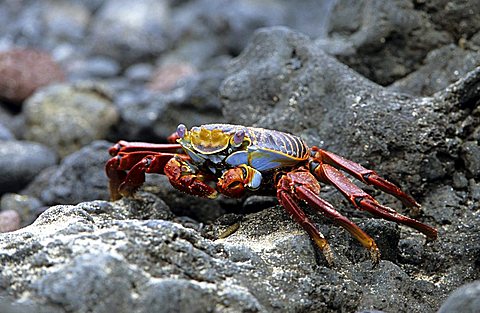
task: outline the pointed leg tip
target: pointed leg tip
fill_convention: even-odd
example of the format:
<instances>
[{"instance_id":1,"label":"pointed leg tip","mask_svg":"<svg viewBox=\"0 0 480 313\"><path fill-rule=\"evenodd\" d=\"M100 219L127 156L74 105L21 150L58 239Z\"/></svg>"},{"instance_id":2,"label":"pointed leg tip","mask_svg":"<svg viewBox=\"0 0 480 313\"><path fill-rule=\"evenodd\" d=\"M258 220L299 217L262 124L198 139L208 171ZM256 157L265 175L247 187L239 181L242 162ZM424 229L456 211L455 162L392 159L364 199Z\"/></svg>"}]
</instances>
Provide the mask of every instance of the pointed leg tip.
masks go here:
<instances>
[{"instance_id":1,"label":"pointed leg tip","mask_svg":"<svg viewBox=\"0 0 480 313\"><path fill-rule=\"evenodd\" d=\"M330 268L334 267L335 263L335 259L331 247L330 249L330 245L327 244L323 246L322 252L326 260L328 265Z\"/></svg>"},{"instance_id":2,"label":"pointed leg tip","mask_svg":"<svg viewBox=\"0 0 480 313\"><path fill-rule=\"evenodd\" d=\"M375 268L377 268L380 262L381 256L380 252L376 245L373 245L369 250L372 263L372 269Z\"/></svg>"}]
</instances>

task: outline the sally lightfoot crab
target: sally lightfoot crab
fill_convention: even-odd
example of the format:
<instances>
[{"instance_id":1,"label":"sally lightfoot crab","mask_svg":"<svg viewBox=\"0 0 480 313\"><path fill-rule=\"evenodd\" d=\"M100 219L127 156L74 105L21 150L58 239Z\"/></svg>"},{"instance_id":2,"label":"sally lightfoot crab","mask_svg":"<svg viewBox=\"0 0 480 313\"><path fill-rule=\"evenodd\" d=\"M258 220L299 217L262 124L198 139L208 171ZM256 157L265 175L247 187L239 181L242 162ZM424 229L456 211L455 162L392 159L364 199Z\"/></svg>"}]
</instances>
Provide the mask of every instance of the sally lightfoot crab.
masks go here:
<instances>
[{"instance_id":1,"label":"sally lightfoot crab","mask_svg":"<svg viewBox=\"0 0 480 313\"><path fill-rule=\"evenodd\" d=\"M438 230L401 214L390 208L382 205L355 184L342 173L345 172L362 182L373 186L396 197L409 207L419 207L418 203L392 183L382 178L375 172L342 157L314 146L310 147L299 137L287 133L266 129L224 124L210 124L188 129L181 123L176 132L169 137L170 144L157 144L120 141L108 150L112 157L106 164L106 173L109 178L109 187L112 200L131 195L145 182L145 173L156 173L166 175L173 186L182 191L194 195L213 199L220 193L230 197L240 197L251 191L264 194L276 194L279 202L298 224L299 223L321 250L329 264L333 264L333 254L327 241L303 211L300 204L304 202L346 230L362 244L369 251L374 264L379 263L380 253L374 240L354 223L340 213L329 203L320 197L320 182L334 186L355 208L367 211L375 216L409 226L426 235L428 239L436 239Z\"/></svg>"}]
</instances>

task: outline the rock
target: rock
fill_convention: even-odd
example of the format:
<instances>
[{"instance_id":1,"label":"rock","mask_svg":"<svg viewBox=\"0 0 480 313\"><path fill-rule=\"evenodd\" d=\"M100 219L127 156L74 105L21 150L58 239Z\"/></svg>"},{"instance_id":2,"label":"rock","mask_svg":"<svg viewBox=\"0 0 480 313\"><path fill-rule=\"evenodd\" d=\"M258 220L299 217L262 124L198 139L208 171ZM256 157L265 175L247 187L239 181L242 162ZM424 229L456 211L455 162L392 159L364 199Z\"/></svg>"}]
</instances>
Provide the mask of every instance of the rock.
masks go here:
<instances>
[{"instance_id":1,"label":"rock","mask_svg":"<svg viewBox=\"0 0 480 313\"><path fill-rule=\"evenodd\" d=\"M92 200L109 198L108 189L108 181L104 169L105 164L110 157L108 153L108 148L114 144L104 141L95 141L80 150L69 155L63 159L58 167L50 169L46 169L46 173L41 173L27 188L22 191L23 194L38 198L42 203L47 205L60 204L69 204Z\"/></svg>"},{"instance_id":2,"label":"rock","mask_svg":"<svg viewBox=\"0 0 480 313\"><path fill-rule=\"evenodd\" d=\"M465 50L455 45L451 44L436 49L428 53L423 63L417 70L406 76L396 81L389 86L389 90L402 92L420 96L429 96L453 83L478 66L480 66L480 53L476 51Z\"/></svg>"},{"instance_id":3,"label":"rock","mask_svg":"<svg viewBox=\"0 0 480 313\"><path fill-rule=\"evenodd\" d=\"M14 231L20 228L20 224L21 222L20 217L17 211L13 210L2 210L0 213L0 233L2 233Z\"/></svg>"},{"instance_id":4,"label":"rock","mask_svg":"<svg viewBox=\"0 0 480 313\"><path fill-rule=\"evenodd\" d=\"M125 72L125 76L131 80L131 81L144 83L148 81L152 76L153 71L154 73L154 66L150 64L146 63L137 63L127 68Z\"/></svg>"},{"instance_id":5,"label":"rock","mask_svg":"<svg viewBox=\"0 0 480 313\"><path fill-rule=\"evenodd\" d=\"M41 8L38 18L42 21L44 29L44 35L48 41L52 41L52 47L66 41L69 42L81 41L86 35L91 18L91 13L86 6L83 1L65 2L60 2L48 0L41 5Z\"/></svg>"},{"instance_id":6,"label":"rock","mask_svg":"<svg viewBox=\"0 0 480 313\"><path fill-rule=\"evenodd\" d=\"M465 164L468 176L478 178L480 175L480 147L477 142L469 141L462 145L462 153L461 157Z\"/></svg>"},{"instance_id":7,"label":"rock","mask_svg":"<svg viewBox=\"0 0 480 313\"><path fill-rule=\"evenodd\" d=\"M89 40L95 53L111 57L120 62L127 65L161 53L171 44L167 34L170 21L170 12L167 1L144 0L132 2L127 0L111 0L104 2L95 17L92 27L92 31Z\"/></svg>"},{"instance_id":8,"label":"rock","mask_svg":"<svg viewBox=\"0 0 480 313\"><path fill-rule=\"evenodd\" d=\"M166 64L157 69L154 73L149 84L149 89L156 91L167 92L174 88L178 81L186 77L194 75L197 71L194 67L187 63L178 63L176 64Z\"/></svg>"},{"instance_id":9,"label":"rock","mask_svg":"<svg viewBox=\"0 0 480 313\"><path fill-rule=\"evenodd\" d=\"M114 59L106 57L93 57L85 59L73 61L69 66L68 69L71 74L72 79L77 79L106 78L110 78L118 76L121 69L119 64Z\"/></svg>"},{"instance_id":10,"label":"rock","mask_svg":"<svg viewBox=\"0 0 480 313\"><path fill-rule=\"evenodd\" d=\"M440 308L438 312L439 313L461 312L464 313L476 313L480 307L480 281L477 281L464 285L451 294Z\"/></svg>"},{"instance_id":11,"label":"rock","mask_svg":"<svg viewBox=\"0 0 480 313\"><path fill-rule=\"evenodd\" d=\"M198 308L204 311L239 312L268 312L283 310L291 312L340 310L357 311L373 308L389 311L396 305L403 310L414 312L433 312L432 303L438 302L437 287L429 285L430 291L421 298L405 301L416 294L424 292L420 287L410 290L409 284L419 280L409 277L390 261L382 261L378 269L371 269L370 261L353 264L344 257L343 253L354 239L341 235L340 228L329 226L322 230L332 238L331 242L338 258L338 270L325 267L324 261L316 265L314 250L307 235L281 210L274 208L248 215L237 232L226 238L214 241L203 238L197 231L168 220L161 220L160 215L168 218L169 213L158 215L162 210L157 197L143 193L136 199L123 199L114 203L102 201L85 202L76 206L55 206L43 213L35 223L14 233L8 233L0 243L2 266L0 281L9 283L2 285L3 294L15 299L14 304L23 301L48 305L59 304L64 311L121 312L161 312L176 308L191 312Z\"/></svg>"},{"instance_id":12,"label":"rock","mask_svg":"<svg viewBox=\"0 0 480 313\"><path fill-rule=\"evenodd\" d=\"M416 98L387 91L367 80L322 52L315 43L303 36L283 28L272 28L258 31L247 48L231 65L228 76L224 81L220 91L224 104L224 114L229 122L276 129L302 135L310 145L317 145L370 167L400 185L406 180L420 195L425 181L432 181L451 176L458 161L458 152L462 138L468 138L474 130L468 129L458 137L450 128L462 124L468 117L477 95L475 84L480 76L480 70L473 71L465 79L433 98ZM320 76L318 69L323 69Z\"/></svg>"},{"instance_id":13,"label":"rock","mask_svg":"<svg viewBox=\"0 0 480 313\"><path fill-rule=\"evenodd\" d=\"M5 141L9 141L14 139L14 136L9 129L2 124L0 122L0 140Z\"/></svg>"},{"instance_id":14,"label":"rock","mask_svg":"<svg viewBox=\"0 0 480 313\"><path fill-rule=\"evenodd\" d=\"M414 4L404 0L387 1L355 1L344 0L336 2L330 17L329 36L327 40L323 39L319 40L322 48L328 51L366 77L382 85L388 85L414 71L421 66L425 57L429 51L454 42L453 36L431 21L430 12L417 9ZM435 4L440 11L443 5L440 1Z\"/></svg>"},{"instance_id":15,"label":"rock","mask_svg":"<svg viewBox=\"0 0 480 313\"><path fill-rule=\"evenodd\" d=\"M467 190L457 191L451 187L453 172L466 173L474 168L474 162L466 163L461 159L466 157L465 143L475 136L476 110L480 96L480 68L468 73L465 77L429 98L408 96L389 91L367 80L318 49L318 45L306 37L288 29L275 27L258 31L243 53L232 62L220 90L224 105L224 114L230 123L271 128L300 135L311 145L316 145L361 163L400 185L407 186L422 205L421 211L412 211L416 219L438 228L441 239L423 246L423 236L413 231L400 232L383 223L374 227L385 240L382 250L393 263L387 263L390 269L382 268L386 280L399 281L409 285L412 292L436 297L438 301L458 286L476 278L479 225L472 221L479 220L478 205L467 198L475 195L475 182L466 185ZM415 309L404 307L411 298L396 295L394 299L388 294L365 293L360 297L355 286L376 285L373 281L365 282L355 279L346 291L351 297L343 302L342 310L353 311L369 308L388 311L404 311L433 312L440 306L439 301L434 308L424 302L415 304ZM356 249L355 243L343 249L332 239L331 244L341 262L366 259L362 251ZM444 279L441 292L427 280L410 281L419 272ZM333 202L338 210L345 210L348 205L333 198ZM400 212L408 213L395 201L390 205ZM320 229L328 239L335 237L321 226ZM389 203L387 197L379 196L380 203ZM348 307L352 302L361 302L362 306ZM323 193L324 198L330 201L331 193ZM383 304L371 305L368 301L379 301Z\"/></svg>"},{"instance_id":16,"label":"rock","mask_svg":"<svg viewBox=\"0 0 480 313\"><path fill-rule=\"evenodd\" d=\"M52 59L48 53L26 49L14 49L0 53L0 98L15 103L21 103L40 87L64 80L64 74L62 70Z\"/></svg>"},{"instance_id":17,"label":"rock","mask_svg":"<svg viewBox=\"0 0 480 313\"><path fill-rule=\"evenodd\" d=\"M42 203L39 199L30 196L11 193L7 193L2 196L0 202L0 207L2 211L9 210L13 210L17 212L20 218L21 224L23 226L30 224L45 210Z\"/></svg>"},{"instance_id":18,"label":"rock","mask_svg":"<svg viewBox=\"0 0 480 313\"><path fill-rule=\"evenodd\" d=\"M26 186L34 177L44 169L57 163L57 156L51 149L39 143L23 141L0 141L0 173L0 194L7 192L15 192Z\"/></svg>"},{"instance_id":19,"label":"rock","mask_svg":"<svg viewBox=\"0 0 480 313\"><path fill-rule=\"evenodd\" d=\"M101 88L95 85L86 83L81 83L73 85L58 85L49 87L38 92L25 103L25 113L26 123L25 138L42 143L53 148L63 157L79 149L92 141L105 138L109 130L118 121L118 114L109 97Z\"/></svg>"}]
</instances>

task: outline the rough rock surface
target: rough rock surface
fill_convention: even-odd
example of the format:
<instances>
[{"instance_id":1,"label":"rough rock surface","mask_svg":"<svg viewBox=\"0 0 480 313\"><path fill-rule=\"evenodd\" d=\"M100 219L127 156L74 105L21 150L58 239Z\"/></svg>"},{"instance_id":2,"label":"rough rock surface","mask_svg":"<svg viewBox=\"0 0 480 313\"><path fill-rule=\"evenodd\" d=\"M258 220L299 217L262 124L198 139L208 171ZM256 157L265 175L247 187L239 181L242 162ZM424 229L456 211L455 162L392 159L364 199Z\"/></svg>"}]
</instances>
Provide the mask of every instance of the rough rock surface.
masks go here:
<instances>
[{"instance_id":1,"label":"rough rock surface","mask_svg":"<svg viewBox=\"0 0 480 313\"><path fill-rule=\"evenodd\" d=\"M57 308L59 312L133 312L170 312L176 308L188 311L193 305L201 312L207 311L230 312L312 311L327 312L375 307L387 310L395 308L401 311L428 312L435 298L434 294L427 294L421 299L412 303L406 300L414 294L428 289L435 290L434 283L410 278L398 265L389 261L382 261L378 268L372 269L366 253L348 236L330 225L321 225L322 231L334 238L332 242L338 255L336 268L327 268L322 260L316 262L314 250L308 238L298 226L291 222L286 213L276 207L250 215L243 222L239 231L226 239L213 241L202 237L200 233L171 219L172 215L163 201L152 195L140 192L138 200L126 199L113 203L102 201L83 203L76 206L55 206L43 213L35 223L18 231L4 235L0 244L2 295L18 299L25 296L33 303L45 303ZM398 234L399 228L388 222L366 221L360 224L367 229L373 226L380 230L379 236L385 236L389 233Z\"/></svg>"}]
</instances>

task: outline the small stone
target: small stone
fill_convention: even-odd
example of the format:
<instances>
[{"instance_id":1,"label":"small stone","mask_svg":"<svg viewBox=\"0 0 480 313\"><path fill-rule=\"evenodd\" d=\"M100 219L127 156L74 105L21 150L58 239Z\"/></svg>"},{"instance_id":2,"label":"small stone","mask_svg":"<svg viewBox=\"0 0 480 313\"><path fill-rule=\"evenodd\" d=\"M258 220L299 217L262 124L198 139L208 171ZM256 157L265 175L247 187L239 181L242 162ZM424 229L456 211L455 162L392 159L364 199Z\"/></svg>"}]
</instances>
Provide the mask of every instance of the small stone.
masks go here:
<instances>
[{"instance_id":1,"label":"small stone","mask_svg":"<svg viewBox=\"0 0 480 313\"><path fill-rule=\"evenodd\" d=\"M1 233L14 231L20 228L20 218L19 213L13 210L7 210L5 211L1 211L0 214L0 231Z\"/></svg>"},{"instance_id":2,"label":"small stone","mask_svg":"<svg viewBox=\"0 0 480 313\"><path fill-rule=\"evenodd\" d=\"M56 154L48 147L38 143L23 141L0 141L0 193L11 192L18 191L25 186L39 173L46 168L56 164L57 158Z\"/></svg>"},{"instance_id":3,"label":"small stone","mask_svg":"<svg viewBox=\"0 0 480 313\"><path fill-rule=\"evenodd\" d=\"M13 49L5 52L0 52L0 97L14 103L18 103L22 102L32 94L36 90L40 87L64 80L64 74L62 69L54 61L49 54L34 50Z\"/></svg>"},{"instance_id":4,"label":"small stone","mask_svg":"<svg viewBox=\"0 0 480 313\"><path fill-rule=\"evenodd\" d=\"M129 78L129 79L133 81L144 82L148 81L152 76L152 75L154 68L151 64L145 63L137 63L127 68L125 72L125 76Z\"/></svg>"},{"instance_id":5,"label":"small stone","mask_svg":"<svg viewBox=\"0 0 480 313\"><path fill-rule=\"evenodd\" d=\"M456 189L463 189L467 187L468 185L468 181L464 174L460 172L454 172L452 178L452 186Z\"/></svg>"},{"instance_id":6,"label":"small stone","mask_svg":"<svg viewBox=\"0 0 480 313\"><path fill-rule=\"evenodd\" d=\"M6 193L1 197L0 204L0 208L3 210L12 210L16 211L19 215L21 220L22 225L27 225L33 222L37 218L39 211L43 206L39 199L31 196L12 193Z\"/></svg>"},{"instance_id":7,"label":"small stone","mask_svg":"<svg viewBox=\"0 0 480 313\"><path fill-rule=\"evenodd\" d=\"M459 288L451 294L439 309L438 313L449 313L453 312L472 313L478 313L480 306L480 279L472 283L466 284Z\"/></svg>"},{"instance_id":8,"label":"small stone","mask_svg":"<svg viewBox=\"0 0 480 313\"><path fill-rule=\"evenodd\" d=\"M10 140L14 139L14 136L10 130L2 124L0 122L0 140Z\"/></svg>"},{"instance_id":9,"label":"small stone","mask_svg":"<svg viewBox=\"0 0 480 313\"><path fill-rule=\"evenodd\" d=\"M119 117L115 107L112 102L109 95L99 85L85 83L72 85L64 84L48 87L38 92L26 102L24 111L26 123L25 137L30 140L43 143L53 148L63 157L79 149L92 141L105 138L109 130L117 121Z\"/></svg>"},{"instance_id":10,"label":"small stone","mask_svg":"<svg viewBox=\"0 0 480 313\"><path fill-rule=\"evenodd\" d=\"M50 168L40 174L22 193L38 198L41 202L49 205L77 203L90 200L105 199L109 199L108 188L108 181L104 171L105 164L109 158L108 149L112 144L105 141L95 141L90 144L64 158L59 166L54 168Z\"/></svg>"},{"instance_id":11,"label":"small stone","mask_svg":"<svg viewBox=\"0 0 480 313\"><path fill-rule=\"evenodd\" d=\"M197 71L191 64L187 63L175 63L173 64L167 64L162 66L154 73L150 83L148 87L152 90L165 92L173 89L180 80L186 77L194 75Z\"/></svg>"},{"instance_id":12,"label":"small stone","mask_svg":"<svg viewBox=\"0 0 480 313\"><path fill-rule=\"evenodd\" d=\"M462 146L462 152L461 157L465 164L467 172L470 176L477 177L480 175L480 147L477 143L472 141L467 141Z\"/></svg>"}]
</instances>

